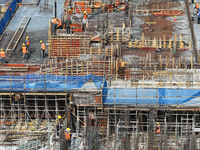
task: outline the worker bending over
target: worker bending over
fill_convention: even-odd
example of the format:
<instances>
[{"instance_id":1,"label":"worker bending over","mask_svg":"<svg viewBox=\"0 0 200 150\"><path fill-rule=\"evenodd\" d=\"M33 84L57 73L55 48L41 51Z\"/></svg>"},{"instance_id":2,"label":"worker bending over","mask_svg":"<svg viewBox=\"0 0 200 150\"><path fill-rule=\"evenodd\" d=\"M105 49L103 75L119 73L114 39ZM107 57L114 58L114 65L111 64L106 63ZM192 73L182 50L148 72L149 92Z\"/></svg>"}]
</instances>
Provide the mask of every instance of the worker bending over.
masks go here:
<instances>
[{"instance_id":1,"label":"worker bending over","mask_svg":"<svg viewBox=\"0 0 200 150\"><path fill-rule=\"evenodd\" d=\"M23 43L22 49L23 57L24 61L25 59L25 57L27 53L27 46L26 48L25 43Z\"/></svg>"},{"instance_id":2,"label":"worker bending over","mask_svg":"<svg viewBox=\"0 0 200 150\"><path fill-rule=\"evenodd\" d=\"M5 64L5 53L2 48L0 52L0 57L1 65Z\"/></svg>"},{"instance_id":3,"label":"worker bending over","mask_svg":"<svg viewBox=\"0 0 200 150\"><path fill-rule=\"evenodd\" d=\"M27 52L28 50L28 48L30 44L29 39L29 37L27 35L25 43L27 48Z\"/></svg>"},{"instance_id":4,"label":"worker bending over","mask_svg":"<svg viewBox=\"0 0 200 150\"><path fill-rule=\"evenodd\" d=\"M62 28L62 23L60 19L57 18L57 27L58 29L62 29L63 27Z\"/></svg>"},{"instance_id":5,"label":"worker bending over","mask_svg":"<svg viewBox=\"0 0 200 150\"><path fill-rule=\"evenodd\" d=\"M41 41L40 40L42 54L43 54L43 58L44 58L45 50L45 44Z\"/></svg>"},{"instance_id":6,"label":"worker bending over","mask_svg":"<svg viewBox=\"0 0 200 150\"><path fill-rule=\"evenodd\" d=\"M86 11L84 11L84 14L82 22L83 23L82 28L82 30L85 31L85 28L88 27L88 15Z\"/></svg>"},{"instance_id":7,"label":"worker bending over","mask_svg":"<svg viewBox=\"0 0 200 150\"><path fill-rule=\"evenodd\" d=\"M70 34L70 26L71 22L70 17L68 17L65 23L66 25L67 34Z\"/></svg>"},{"instance_id":8,"label":"worker bending over","mask_svg":"<svg viewBox=\"0 0 200 150\"><path fill-rule=\"evenodd\" d=\"M54 35L55 34L57 27L58 23L56 18L54 17L52 17L53 30Z\"/></svg>"}]
</instances>

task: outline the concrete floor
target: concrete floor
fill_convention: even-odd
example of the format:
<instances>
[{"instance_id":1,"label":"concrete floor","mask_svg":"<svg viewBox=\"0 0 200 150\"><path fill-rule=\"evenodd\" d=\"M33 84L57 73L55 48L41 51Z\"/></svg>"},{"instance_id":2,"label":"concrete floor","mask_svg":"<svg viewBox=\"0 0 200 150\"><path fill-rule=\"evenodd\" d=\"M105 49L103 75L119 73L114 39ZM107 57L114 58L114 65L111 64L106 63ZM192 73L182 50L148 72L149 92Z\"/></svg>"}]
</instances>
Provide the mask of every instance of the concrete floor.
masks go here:
<instances>
[{"instance_id":1,"label":"concrete floor","mask_svg":"<svg viewBox=\"0 0 200 150\"><path fill-rule=\"evenodd\" d=\"M36 63L43 63L43 59L41 58L40 57L40 40L42 40L46 45L48 42L48 35L49 21L55 13L53 8L53 12L40 12L40 7L44 5L45 0L41 0L38 6L20 6L17 11L15 15L8 26L4 35L0 42L1 48L6 49L11 39L18 27L24 16L28 16L32 17L23 35L16 48L14 52L9 54L8 52L6 55L6 61L10 63L21 63L23 62L21 49L22 45L25 40L26 36L29 36L30 42L30 50L29 48L30 53L32 53L30 58L27 62ZM61 19L61 15L63 8L64 0L57 0L57 17ZM54 1L49 1L49 5L53 5L54 8ZM46 49L46 54L47 56L48 52Z\"/></svg>"}]
</instances>

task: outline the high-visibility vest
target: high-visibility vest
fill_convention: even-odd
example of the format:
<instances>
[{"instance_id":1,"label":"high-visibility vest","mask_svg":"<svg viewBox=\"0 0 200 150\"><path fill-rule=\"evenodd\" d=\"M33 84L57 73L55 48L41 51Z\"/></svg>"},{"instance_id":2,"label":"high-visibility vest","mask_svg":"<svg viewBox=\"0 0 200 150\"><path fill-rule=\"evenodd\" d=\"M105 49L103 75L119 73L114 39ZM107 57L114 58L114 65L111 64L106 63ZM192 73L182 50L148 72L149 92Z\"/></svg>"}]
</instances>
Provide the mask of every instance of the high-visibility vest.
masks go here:
<instances>
[{"instance_id":1,"label":"high-visibility vest","mask_svg":"<svg viewBox=\"0 0 200 150\"><path fill-rule=\"evenodd\" d=\"M0 53L0 57L4 57L5 59L5 52L3 51L1 52Z\"/></svg>"},{"instance_id":2,"label":"high-visibility vest","mask_svg":"<svg viewBox=\"0 0 200 150\"><path fill-rule=\"evenodd\" d=\"M25 45L29 45L30 44L29 39L26 39L25 43L27 44Z\"/></svg>"},{"instance_id":3,"label":"high-visibility vest","mask_svg":"<svg viewBox=\"0 0 200 150\"><path fill-rule=\"evenodd\" d=\"M68 15L72 15L72 12L70 11L68 11Z\"/></svg>"},{"instance_id":4,"label":"high-visibility vest","mask_svg":"<svg viewBox=\"0 0 200 150\"><path fill-rule=\"evenodd\" d=\"M54 18L53 20L52 18L52 23L55 24L57 24L57 20Z\"/></svg>"},{"instance_id":5,"label":"high-visibility vest","mask_svg":"<svg viewBox=\"0 0 200 150\"><path fill-rule=\"evenodd\" d=\"M58 27L62 25L62 23L60 19L58 19Z\"/></svg>"},{"instance_id":6,"label":"high-visibility vest","mask_svg":"<svg viewBox=\"0 0 200 150\"><path fill-rule=\"evenodd\" d=\"M160 133L160 126L156 126L156 132L157 134Z\"/></svg>"},{"instance_id":7,"label":"high-visibility vest","mask_svg":"<svg viewBox=\"0 0 200 150\"><path fill-rule=\"evenodd\" d=\"M196 9L199 9L199 4L196 4Z\"/></svg>"},{"instance_id":8,"label":"high-visibility vest","mask_svg":"<svg viewBox=\"0 0 200 150\"><path fill-rule=\"evenodd\" d=\"M41 45L41 49L44 50L45 50L45 44L43 42Z\"/></svg>"},{"instance_id":9,"label":"high-visibility vest","mask_svg":"<svg viewBox=\"0 0 200 150\"><path fill-rule=\"evenodd\" d=\"M65 132L65 138L66 140L70 140L70 133Z\"/></svg>"},{"instance_id":10,"label":"high-visibility vest","mask_svg":"<svg viewBox=\"0 0 200 150\"><path fill-rule=\"evenodd\" d=\"M22 49L22 53L27 53L27 49L26 46L23 46Z\"/></svg>"},{"instance_id":11,"label":"high-visibility vest","mask_svg":"<svg viewBox=\"0 0 200 150\"><path fill-rule=\"evenodd\" d=\"M87 13L84 14L84 19L87 19Z\"/></svg>"}]
</instances>

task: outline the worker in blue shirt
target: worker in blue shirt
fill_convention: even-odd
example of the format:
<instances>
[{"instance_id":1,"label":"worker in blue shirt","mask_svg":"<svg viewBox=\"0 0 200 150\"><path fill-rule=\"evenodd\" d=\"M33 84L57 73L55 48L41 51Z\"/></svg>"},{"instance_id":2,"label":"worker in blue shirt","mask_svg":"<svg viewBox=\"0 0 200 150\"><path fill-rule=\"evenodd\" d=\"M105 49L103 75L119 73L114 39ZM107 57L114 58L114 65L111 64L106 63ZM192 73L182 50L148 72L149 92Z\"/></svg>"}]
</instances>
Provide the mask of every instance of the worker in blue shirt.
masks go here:
<instances>
[{"instance_id":1,"label":"worker in blue shirt","mask_svg":"<svg viewBox=\"0 0 200 150\"><path fill-rule=\"evenodd\" d=\"M200 8L197 15L198 24L200 24Z\"/></svg>"}]
</instances>

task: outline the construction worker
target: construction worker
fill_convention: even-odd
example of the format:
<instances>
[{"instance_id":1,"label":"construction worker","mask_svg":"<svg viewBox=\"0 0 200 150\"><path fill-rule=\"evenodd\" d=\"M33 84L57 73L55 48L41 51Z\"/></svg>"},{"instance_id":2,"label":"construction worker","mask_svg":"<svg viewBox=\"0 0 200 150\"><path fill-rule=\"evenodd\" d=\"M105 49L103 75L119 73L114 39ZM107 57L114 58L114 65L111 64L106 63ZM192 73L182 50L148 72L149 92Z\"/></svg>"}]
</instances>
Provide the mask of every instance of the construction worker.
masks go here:
<instances>
[{"instance_id":1,"label":"construction worker","mask_svg":"<svg viewBox=\"0 0 200 150\"><path fill-rule=\"evenodd\" d=\"M23 58L24 60L27 53L27 46L26 48L25 43L23 43L22 50L23 56Z\"/></svg>"},{"instance_id":2,"label":"construction worker","mask_svg":"<svg viewBox=\"0 0 200 150\"><path fill-rule=\"evenodd\" d=\"M59 136L60 129L62 128L61 123L62 125L62 119L61 115L58 115L58 119L56 123L57 136Z\"/></svg>"},{"instance_id":3,"label":"construction worker","mask_svg":"<svg viewBox=\"0 0 200 150\"><path fill-rule=\"evenodd\" d=\"M197 23L200 24L200 8L197 15Z\"/></svg>"},{"instance_id":4,"label":"construction worker","mask_svg":"<svg viewBox=\"0 0 200 150\"><path fill-rule=\"evenodd\" d=\"M0 52L0 57L1 65L5 64L5 53L2 48Z\"/></svg>"},{"instance_id":5,"label":"construction worker","mask_svg":"<svg viewBox=\"0 0 200 150\"><path fill-rule=\"evenodd\" d=\"M54 35L55 34L57 27L57 23L58 25L56 18L54 17L52 17L53 30Z\"/></svg>"},{"instance_id":6,"label":"construction worker","mask_svg":"<svg viewBox=\"0 0 200 150\"><path fill-rule=\"evenodd\" d=\"M69 18L70 17L72 16L72 12L71 9L68 9L68 14L67 12Z\"/></svg>"},{"instance_id":7,"label":"construction worker","mask_svg":"<svg viewBox=\"0 0 200 150\"><path fill-rule=\"evenodd\" d=\"M69 147L71 142L70 143L70 138L71 134L70 136L71 132L70 134L71 129L69 128L67 128L65 132L65 138L67 145L67 147Z\"/></svg>"},{"instance_id":8,"label":"construction worker","mask_svg":"<svg viewBox=\"0 0 200 150\"><path fill-rule=\"evenodd\" d=\"M45 50L45 44L41 41L40 40L42 54L43 54L43 58L44 58Z\"/></svg>"},{"instance_id":9,"label":"construction worker","mask_svg":"<svg viewBox=\"0 0 200 150\"><path fill-rule=\"evenodd\" d=\"M70 34L70 26L71 22L70 17L68 17L65 23L66 25L67 34Z\"/></svg>"},{"instance_id":10,"label":"construction worker","mask_svg":"<svg viewBox=\"0 0 200 150\"><path fill-rule=\"evenodd\" d=\"M82 22L83 23L82 26L82 31L85 31L85 28L88 27L88 16L86 11L84 11L84 14Z\"/></svg>"},{"instance_id":11,"label":"construction worker","mask_svg":"<svg viewBox=\"0 0 200 150\"><path fill-rule=\"evenodd\" d=\"M156 134L159 134L160 132L160 126L159 122L156 122Z\"/></svg>"},{"instance_id":12,"label":"construction worker","mask_svg":"<svg viewBox=\"0 0 200 150\"><path fill-rule=\"evenodd\" d=\"M30 44L29 39L29 37L27 35L25 43L27 48L27 52L28 50L28 48Z\"/></svg>"},{"instance_id":13,"label":"construction worker","mask_svg":"<svg viewBox=\"0 0 200 150\"><path fill-rule=\"evenodd\" d=\"M58 29L62 29L62 24L61 20L57 18L57 27Z\"/></svg>"}]
</instances>

